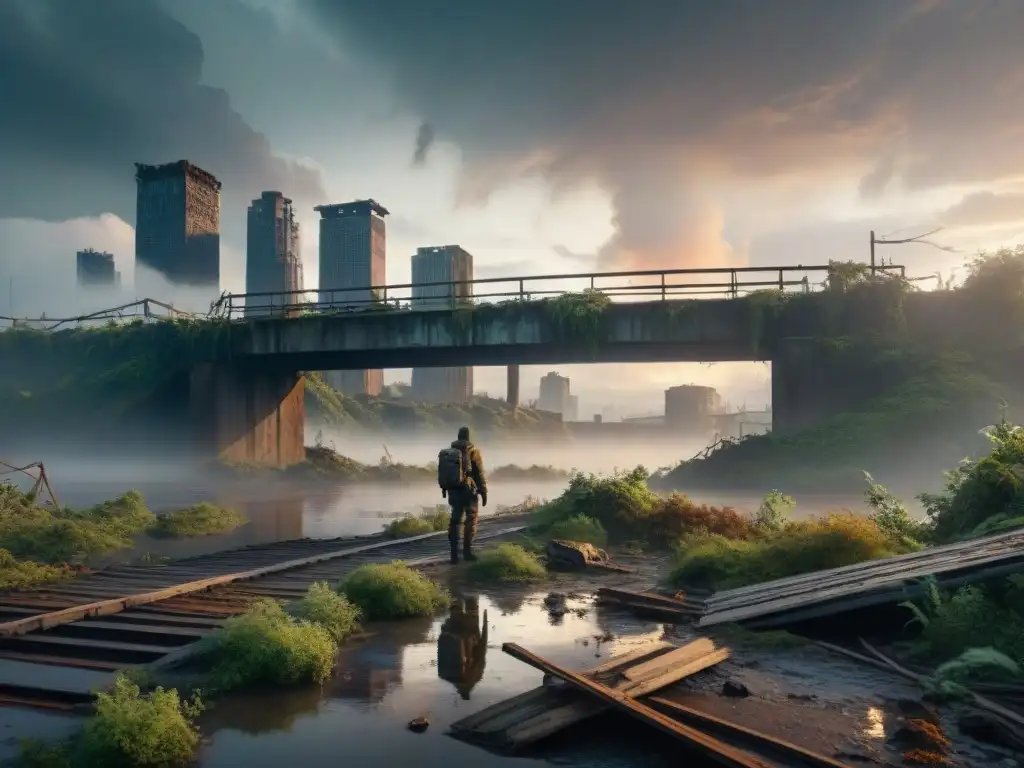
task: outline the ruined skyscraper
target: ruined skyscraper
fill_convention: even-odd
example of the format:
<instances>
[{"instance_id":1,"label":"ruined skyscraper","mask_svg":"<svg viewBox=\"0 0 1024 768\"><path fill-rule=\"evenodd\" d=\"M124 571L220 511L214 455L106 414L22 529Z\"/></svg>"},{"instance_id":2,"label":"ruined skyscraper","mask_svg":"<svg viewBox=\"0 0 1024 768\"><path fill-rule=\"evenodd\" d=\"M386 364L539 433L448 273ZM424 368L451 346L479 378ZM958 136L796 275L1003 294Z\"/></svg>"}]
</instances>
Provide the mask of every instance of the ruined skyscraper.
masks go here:
<instances>
[{"instance_id":1,"label":"ruined skyscraper","mask_svg":"<svg viewBox=\"0 0 1024 768\"><path fill-rule=\"evenodd\" d=\"M137 196L136 239L136 292L146 295L147 268L171 284L203 289L213 301L219 295L220 255L220 197L221 183L211 174L183 160L158 166L136 164Z\"/></svg>"},{"instance_id":2,"label":"ruined skyscraper","mask_svg":"<svg viewBox=\"0 0 1024 768\"><path fill-rule=\"evenodd\" d=\"M367 309L375 298L370 287L383 286L386 281L386 230L384 218L390 212L374 200L370 199L341 204L323 205L314 208L321 214L319 238L319 301L323 305L329 304L336 308L350 308L354 311ZM331 385L348 395L360 394L379 395L383 384L382 370L328 372L326 378Z\"/></svg>"},{"instance_id":3,"label":"ruined skyscraper","mask_svg":"<svg viewBox=\"0 0 1024 768\"><path fill-rule=\"evenodd\" d=\"M473 256L458 245L420 248L412 258L412 310L449 309L472 302ZM412 372L412 395L415 399L431 402L465 402L473 396L473 367L462 366L447 368L415 368ZM430 283L445 283L441 285L426 285Z\"/></svg>"},{"instance_id":4,"label":"ruined skyscraper","mask_svg":"<svg viewBox=\"0 0 1024 768\"><path fill-rule=\"evenodd\" d=\"M713 429L714 423L713 415L722 411L722 398L714 388L694 385L680 385L665 390L665 422L666 426L681 433L696 434L709 434Z\"/></svg>"},{"instance_id":5,"label":"ruined skyscraper","mask_svg":"<svg viewBox=\"0 0 1024 768\"><path fill-rule=\"evenodd\" d=\"M107 252L99 252L90 248L77 252L76 258L76 267L78 284L85 287L116 286L120 285L120 272L115 269L115 264L113 255Z\"/></svg>"},{"instance_id":6,"label":"ruined skyscraper","mask_svg":"<svg viewBox=\"0 0 1024 768\"><path fill-rule=\"evenodd\" d=\"M570 413L570 378L561 376L555 372L550 372L541 378L539 388L538 409L561 414L565 418Z\"/></svg>"},{"instance_id":7,"label":"ruined skyscraper","mask_svg":"<svg viewBox=\"0 0 1024 768\"><path fill-rule=\"evenodd\" d=\"M292 201L276 191L266 191L248 208L246 271L246 293L280 293L303 290L301 258L299 252L299 225L295 222ZM273 295L246 299L246 316L281 312L282 305L299 303L300 295Z\"/></svg>"}]
</instances>

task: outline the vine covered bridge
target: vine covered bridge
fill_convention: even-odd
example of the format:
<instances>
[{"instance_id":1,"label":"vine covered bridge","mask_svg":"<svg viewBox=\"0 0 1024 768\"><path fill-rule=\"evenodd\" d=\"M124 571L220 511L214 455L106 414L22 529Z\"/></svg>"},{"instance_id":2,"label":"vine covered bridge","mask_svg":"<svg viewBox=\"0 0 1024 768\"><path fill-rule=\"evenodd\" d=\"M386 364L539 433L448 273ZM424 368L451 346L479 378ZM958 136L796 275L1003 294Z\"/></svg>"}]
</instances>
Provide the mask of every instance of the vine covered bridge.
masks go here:
<instances>
[{"instance_id":1,"label":"vine covered bridge","mask_svg":"<svg viewBox=\"0 0 1024 768\"><path fill-rule=\"evenodd\" d=\"M369 289L277 294L225 294L214 307L209 324L219 330L218 343L198 348L189 364L189 404L204 452L231 461L284 467L304 459L304 371L470 366L506 366L509 372L508 401L517 404L519 365L546 364L749 361L772 362L773 430L790 432L827 417L849 404L853 382L839 381L807 351L806 341L815 337L848 335L879 325L881 313L868 302L854 303L817 288L808 276L825 276L827 265L723 270L688 270L486 279L460 284L382 286ZM906 322L927 330L942 313L944 297L937 292L910 294ZM434 299L416 299L431 287Z\"/></svg>"}]
</instances>

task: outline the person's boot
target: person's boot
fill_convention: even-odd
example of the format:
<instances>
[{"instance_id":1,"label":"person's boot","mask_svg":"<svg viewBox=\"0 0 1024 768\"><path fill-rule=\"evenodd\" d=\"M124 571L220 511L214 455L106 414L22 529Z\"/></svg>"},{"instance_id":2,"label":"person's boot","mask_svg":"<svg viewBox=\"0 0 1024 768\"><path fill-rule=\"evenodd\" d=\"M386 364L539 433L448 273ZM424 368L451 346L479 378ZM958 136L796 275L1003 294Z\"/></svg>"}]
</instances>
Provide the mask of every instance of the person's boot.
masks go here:
<instances>
[{"instance_id":1,"label":"person's boot","mask_svg":"<svg viewBox=\"0 0 1024 768\"><path fill-rule=\"evenodd\" d=\"M450 546L450 563L456 566L459 562L459 545L458 538L453 536L449 536Z\"/></svg>"},{"instance_id":2,"label":"person's boot","mask_svg":"<svg viewBox=\"0 0 1024 768\"><path fill-rule=\"evenodd\" d=\"M463 557L468 562L472 562L477 560L476 556L472 551L472 547L474 536L471 532L467 531L464 533L463 546Z\"/></svg>"}]
</instances>

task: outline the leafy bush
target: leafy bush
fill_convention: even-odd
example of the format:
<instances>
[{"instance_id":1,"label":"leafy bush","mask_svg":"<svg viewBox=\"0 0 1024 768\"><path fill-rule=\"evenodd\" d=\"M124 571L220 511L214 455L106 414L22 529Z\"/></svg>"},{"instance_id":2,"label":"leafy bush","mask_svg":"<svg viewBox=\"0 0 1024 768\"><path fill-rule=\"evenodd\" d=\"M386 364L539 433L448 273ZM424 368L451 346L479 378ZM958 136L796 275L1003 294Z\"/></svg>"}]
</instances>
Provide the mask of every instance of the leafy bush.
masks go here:
<instances>
[{"instance_id":1,"label":"leafy bush","mask_svg":"<svg viewBox=\"0 0 1024 768\"><path fill-rule=\"evenodd\" d=\"M246 613L229 619L217 633L203 640L211 662L210 679L216 689L229 690L259 683L294 684L305 682L322 682L331 674L338 649L334 634L340 625L330 629L317 623L289 616L277 601L261 598L255 602ZM314 611L331 621L336 618L336 611L314 596L306 604L305 610Z\"/></svg>"},{"instance_id":2,"label":"leafy bush","mask_svg":"<svg viewBox=\"0 0 1024 768\"><path fill-rule=\"evenodd\" d=\"M484 550L479 554L478 560L470 565L467 573L471 578L482 581L505 582L522 582L537 581L547 577L547 571L535 555L518 545L505 542L496 548Z\"/></svg>"},{"instance_id":3,"label":"leafy bush","mask_svg":"<svg viewBox=\"0 0 1024 768\"><path fill-rule=\"evenodd\" d=\"M368 564L359 567L346 578L340 588L341 593L357 606L365 619L370 621L409 618L433 615L438 610L449 603L450 595L440 585L402 563L398 561L389 564Z\"/></svg>"},{"instance_id":4,"label":"leafy bush","mask_svg":"<svg viewBox=\"0 0 1024 768\"><path fill-rule=\"evenodd\" d=\"M607 541L607 533L599 521L589 516L582 514L576 514L564 520L558 521L551 525L547 535L551 538L592 544L600 548L606 547Z\"/></svg>"},{"instance_id":5,"label":"leafy bush","mask_svg":"<svg viewBox=\"0 0 1024 768\"><path fill-rule=\"evenodd\" d=\"M451 513L448 505L437 505L436 507L425 509L419 516L407 515L394 519L385 526L384 535L390 538L402 538L447 530L451 519Z\"/></svg>"},{"instance_id":6,"label":"leafy bush","mask_svg":"<svg viewBox=\"0 0 1024 768\"><path fill-rule=\"evenodd\" d=\"M777 490L773 489L766 494L755 516L752 524L755 530L762 533L776 532L782 530L789 521L790 515L797 504L792 496L784 494Z\"/></svg>"},{"instance_id":7,"label":"leafy bush","mask_svg":"<svg viewBox=\"0 0 1024 768\"><path fill-rule=\"evenodd\" d=\"M151 533L159 536L178 537L191 537L227 533L246 523L245 518L233 509L222 507L207 502L203 502L189 507L160 515L150 529Z\"/></svg>"},{"instance_id":8,"label":"leafy bush","mask_svg":"<svg viewBox=\"0 0 1024 768\"><path fill-rule=\"evenodd\" d=\"M1024 525L1024 428L1011 424L1004 417L998 424L984 431L992 444L989 454L978 460L965 459L959 467L946 473L944 488L939 494L923 494L919 496L933 524L935 540L943 542L999 532Z\"/></svg>"},{"instance_id":9,"label":"leafy bush","mask_svg":"<svg viewBox=\"0 0 1024 768\"><path fill-rule=\"evenodd\" d=\"M948 661L973 648L992 648L1024 668L1024 591L1018 581L1009 580L999 585L984 587L969 585L960 588L952 594L943 593L932 578L926 597L918 605L911 602L902 603L912 614L911 624L918 624L921 630L918 652L938 661Z\"/></svg>"},{"instance_id":10,"label":"leafy bush","mask_svg":"<svg viewBox=\"0 0 1024 768\"><path fill-rule=\"evenodd\" d=\"M295 617L322 626L328 631L339 645L359 628L360 610L346 598L336 592L325 582L318 582L311 585L304 597L289 607L289 613Z\"/></svg>"},{"instance_id":11,"label":"leafy bush","mask_svg":"<svg viewBox=\"0 0 1024 768\"><path fill-rule=\"evenodd\" d=\"M537 510L535 528L540 531L579 516L591 517L607 531L607 539L613 543L644 542L652 546L671 547L687 537L704 533L716 533L731 537L743 538L750 534L750 520L729 507L719 508L697 504L682 494L674 494L664 500L647 487L648 471L640 465L633 470L605 477L575 473L562 495Z\"/></svg>"},{"instance_id":12,"label":"leafy bush","mask_svg":"<svg viewBox=\"0 0 1024 768\"><path fill-rule=\"evenodd\" d=\"M782 531L747 540L711 535L695 540L680 550L670 579L674 584L716 589L727 589L890 556L896 553L884 533L869 519L849 513L833 513L823 518L789 523Z\"/></svg>"},{"instance_id":13,"label":"leafy bush","mask_svg":"<svg viewBox=\"0 0 1024 768\"><path fill-rule=\"evenodd\" d=\"M916 549L921 547L921 540L930 535L929 527L913 518L903 503L883 486L877 484L869 473L865 472L865 477L869 485L866 495L868 504L873 510L869 517L887 537L891 542L905 549Z\"/></svg>"},{"instance_id":14,"label":"leafy bush","mask_svg":"<svg viewBox=\"0 0 1024 768\"><path fill-rule=\"evenodd\" d=\"M142 694L138 686L122 676L118 676L110 693L98 692L95 713L87 722L74 751L74 762L92 766L169 766L186 764L192 759L200 742L199 731L193 723L204 707L198 697L183 702L176 690L157 688L151 693Z\"/></svg>"},{"instance_id":15,"label":"leafy bush","mask_svg":"<svg viewBox=\"0 0 1024 768\"><path fill-rule=\"evenodd\" d=\"M157 519L146 507L143 498L137 491L131 491L117 498L84 510L77 510L66 507L49 507L36 504L34 500L9 483L0 484L0 546L16 557L29 557L47 563L72 562L133 545L132 536L150 527Z\"/></svg>"},{"instance_id":16,"label":"leafy bush","mask_svg":"<svg viewBox=\"0 0 1024 768\"><path fill-rule=\"evenodd\" d=\"M67 578L74 574L72 568L40 564L30 561L18 561L8 550L0 549L0 589L20 589Z\"/></svg>"}]
</instances>

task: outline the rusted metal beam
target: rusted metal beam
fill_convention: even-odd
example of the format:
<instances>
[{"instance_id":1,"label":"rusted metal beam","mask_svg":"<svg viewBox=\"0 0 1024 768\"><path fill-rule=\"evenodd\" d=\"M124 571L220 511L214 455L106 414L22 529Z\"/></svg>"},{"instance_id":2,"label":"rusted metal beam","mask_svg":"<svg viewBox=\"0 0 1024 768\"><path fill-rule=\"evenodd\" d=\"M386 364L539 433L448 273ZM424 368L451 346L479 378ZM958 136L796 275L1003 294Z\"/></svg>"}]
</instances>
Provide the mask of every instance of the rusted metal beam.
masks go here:
<instances>
[{"instance_id":1,"label":"rusted metal beam","mask_svg":"<svg viewBox=\"0 0 1024 768\"><path fill-rule=\"evenodd\" d=\"M731 768L773 768L772 764L746 753L697 730L676 721L621 692L616 691L574 672L562 668L514 643L506 643L501 647L504 652L521 661L562 680L576 688L595 697L634 718L646 723L694 748L716 763Z\"/></svg>"}]
</instances>

